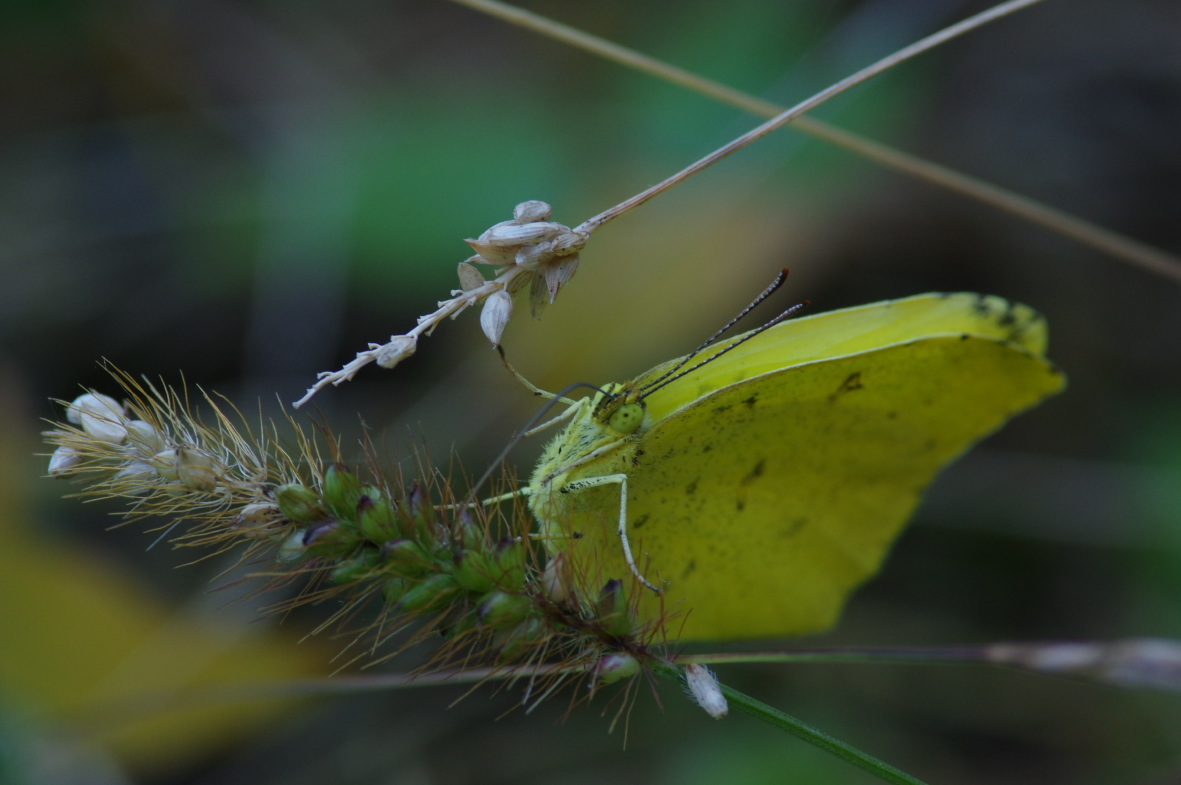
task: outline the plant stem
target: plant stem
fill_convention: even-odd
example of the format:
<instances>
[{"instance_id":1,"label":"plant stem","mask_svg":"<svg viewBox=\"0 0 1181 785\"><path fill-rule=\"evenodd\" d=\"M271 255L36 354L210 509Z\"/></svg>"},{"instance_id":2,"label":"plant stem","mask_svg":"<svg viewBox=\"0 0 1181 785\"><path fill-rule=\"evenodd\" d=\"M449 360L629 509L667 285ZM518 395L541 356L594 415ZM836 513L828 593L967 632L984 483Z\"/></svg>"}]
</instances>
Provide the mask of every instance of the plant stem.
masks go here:
<instances>
[{"instance_id":1,"label":"plant stem","mask_svg":"<svg viewBox=\"0 0 1181 785\"><path fill-rule=\"evenodd\" d=\"M885 782L897 785L926 785L923 781L873 756L819 730L796 718L741 692L722 684L721 690L732 708L786 732L875 776ZM653 667L659 675L682 682L684 678L682 669L668 664Z\"/></svg>"}]
</instances>

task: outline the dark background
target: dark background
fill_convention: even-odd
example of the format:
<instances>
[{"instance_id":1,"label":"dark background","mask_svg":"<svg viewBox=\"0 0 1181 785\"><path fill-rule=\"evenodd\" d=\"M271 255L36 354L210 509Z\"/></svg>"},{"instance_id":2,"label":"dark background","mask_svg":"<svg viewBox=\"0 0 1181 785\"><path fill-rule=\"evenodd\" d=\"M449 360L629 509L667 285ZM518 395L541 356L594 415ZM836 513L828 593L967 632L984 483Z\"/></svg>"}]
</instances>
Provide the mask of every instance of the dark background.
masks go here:
<instances>
[{"instance_id":1,"label":"dark background","mask_svg":"<svg viewBox=\"0 0 1181 785\"><path fill-rule=\"evenodd\" d=\"M174 569L188 559L133 528L105 532L112 507L57 498L65 487L43 479L37 423L82 386L111 390L100 357L130 372L220 391L247 411L273 411L370 342L404 331L448 294L471 238L528 198L552 202L557 220L573 225L646 187L756 124L754 118L458 6L439 2L5 2L0 20L0 434L6 551L0 610L0 781L180 783L868 782L867 776L741 716L716 723L665 684L657 702L644 688L628 729L609 734L604 700L563 722L564 700L511 714L521 689L481 690L450 709L462 688L417 689L308 703L276 715L224 703L181 719L123 698L231 677L249 683L331 671L342 640L296 643L313 621L255 622L251 604L206 592L224 562ZM545 388L625 378L691 348L737 311L785 265L793 271L782 300L811 299L822 310L934 290L978 290L1028 302L1049 317L1052 356L1071 378L1067 393L1017 421L941 477L879 578L856 597L840 627L807 643L910 644L1180 636L1181 290L1172 282L787 131L768 139L597 233L575 280L537 323L520 310L503 341L521 371ZM921 58L817 111L816 116L1013 189L1175 253L1181 251L1181 6L1171 0L1077 0L1042 5ZM1181 781L1180 699L981 667L729 666L722 678L933 783L1168 783ZM597 3L534 2L528 8L785 105L984 5L933 1ZM536 405L501 370L472 313L444 325L397 371L367 369L354 382L319 394L311 412L349 440L367 424L397 459L423 440L438 463L482 470ZM526 473L538 447L525 445L513 460ZM51 758L64 762L51 779L39 767Z\"/></svg>"}]
</instances>

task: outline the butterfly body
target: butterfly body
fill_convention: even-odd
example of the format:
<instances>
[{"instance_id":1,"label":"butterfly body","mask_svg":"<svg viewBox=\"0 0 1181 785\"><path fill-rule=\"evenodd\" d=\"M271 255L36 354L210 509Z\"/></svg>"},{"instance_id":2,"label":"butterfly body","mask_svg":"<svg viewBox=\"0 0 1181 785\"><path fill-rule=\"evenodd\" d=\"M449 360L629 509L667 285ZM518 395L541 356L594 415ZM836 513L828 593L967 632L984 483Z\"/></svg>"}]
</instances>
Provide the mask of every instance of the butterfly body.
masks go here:
<instances>
[{"instance_id":1,"label":"butterfly body","mask_svg":"<svg viewBox=\"0 0 1181 785\"><path fill-rule=\"evenodd\" d=\"M821 630L833 624L852 590L874 574L937 472L979 439L1063 386L1062 374L1044 358L1046 327L1036 311L995 297L933 294L886 302L784 322L728 350L741 336L713 345L692 362L724 355L645 393L677 360L581 402L568 427L549 444L530 483L530 504L550 549L575 560L583 591L592 597L608 578L631 579L643 618L678 612L684 638L719 639L789 635ZM619 542L624 530L640 573L663 591L659 595L640 586ZM641 413L619 428L619 411L636 405Z\"/></svg>"}]
</instances>

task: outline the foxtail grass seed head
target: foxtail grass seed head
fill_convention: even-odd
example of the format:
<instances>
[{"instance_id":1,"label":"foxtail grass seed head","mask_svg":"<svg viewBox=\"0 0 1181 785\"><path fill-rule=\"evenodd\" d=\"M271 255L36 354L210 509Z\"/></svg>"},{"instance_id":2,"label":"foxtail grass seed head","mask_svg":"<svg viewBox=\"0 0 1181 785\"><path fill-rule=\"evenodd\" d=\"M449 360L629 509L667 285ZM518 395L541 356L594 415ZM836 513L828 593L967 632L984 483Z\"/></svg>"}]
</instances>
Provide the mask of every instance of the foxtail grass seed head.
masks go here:
<instances>
[{"instance_id":1,"label":"foxtail grass seed head","mask_svg":"<svg viewBox=\"0 0 1181 785\"><path fill-rule=\"evenodd\" d=\"M432 667L510 667L553 666L542 679L560 680L580 675L592 688L633 677L652 655L658 623L638 624L619 580L592 581L576 574L561 554L546 563L546 549L532 544L530 520L521 507L506 517L491 518L486 507L461 504L436 471L424 472L425 481L386 477L375 464L361 471L338 460L340 448L329 436L323 445L291 422L287 447L274 423L255 434L209 395L202 397L211 414L202 419L190 410L188 394L112 372L127 392L127 403L92 391L66 404L66 420L45 433L55 448L49 462L49 475L84 481L82 495L123 502L125 520L153 519L152 527L167 528L174 544L220 553L237 545L258 571L258 577L277 585L306 580L305 594L276 608L331 601L337 609L328 624L346 624L371 602L379 606L378 620L361 632L385 641L389 630L406 630L403 647L433 639L439 645ZM574 586L604 585L597 597L579 597ZM534 204L524 213L535 217L545 212Z\"/></svg>"}]
</instances>

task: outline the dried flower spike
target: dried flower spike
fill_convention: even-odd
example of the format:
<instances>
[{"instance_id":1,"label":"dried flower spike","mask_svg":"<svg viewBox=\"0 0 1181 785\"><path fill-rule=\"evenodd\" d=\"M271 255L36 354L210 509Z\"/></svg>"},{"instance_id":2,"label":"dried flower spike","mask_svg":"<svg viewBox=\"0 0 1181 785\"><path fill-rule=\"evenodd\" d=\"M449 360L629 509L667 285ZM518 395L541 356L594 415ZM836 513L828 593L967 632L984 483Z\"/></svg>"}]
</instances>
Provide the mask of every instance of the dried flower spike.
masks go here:
<instances>
[{"instance_id":1,"label":"dried flower spike","mask_svg":"<svg viewBox=\"0 0 1181 785\"><path fill-rule=\"evenodd\" d=\"M554 301L559 291L575 275L580 253L589 239L589 232L550 221L551 207L544 202L532 200L516 205L513 219L496 224L476 238L465 240L477 253L458 265L459 289L453 290L451 299L442 301L435 312L419 317L417 326L404 335L393 335L386 344L373 344L338 371L320 373L317 381L294 405L298 408L323 388L350 380L366 365L376 361L381 367L392 368L413 354L421 337L430 335L444 319L456 317L470 307L482 302L481 327L493 345L498 345L512 311L512 296L528 284L530 289L530 304L533 317L538 317L545 305ZM486 280L475 265L489 265L497 268L495 277Z\"/></svg>"},{"instance_id":2,"label":"dried flower spike","mask_svg":"<svg viewBox=\"0 0 1181 785\"><path fill-rule=\"evenodd\" d=\"M308 588L277 611L302 603L330 601L339 608L327 624L346 623L370 605L378 606L377 621L359 633L374 638L367 652L411 626L395 651L429 639L441 642L430 668L487 667L529 672L534 697L551 694L557 681L578 676L592 688L633 677L655 656L650 649L662 625L639 622L620 581L572 575L572 565L560 555L545 565L545 551L530 539L531 520L522 505L495 525L484 507L459 504L435 472L424 473L435 485L386 478L375 464L364 475L341 463L325 461L317 444L293 423L295 450L284 448L271 428L257 435L237 426L208 395L203 398L213 412L212 427L189 412L187 395L116 374L130 398L125 405L108 396L90 392L67 405L67 420L45 434L56 449L50 460L51 476L77 476L86 482L82 495L122 501L126 520L158 519L176 546L200 547L219 553L238 546L259 576L277 585L302 580ZM597 597L577 596L575 585L603 585ZM338 456L339 444L324 451Z\"/></svg>"}]
</instances>

